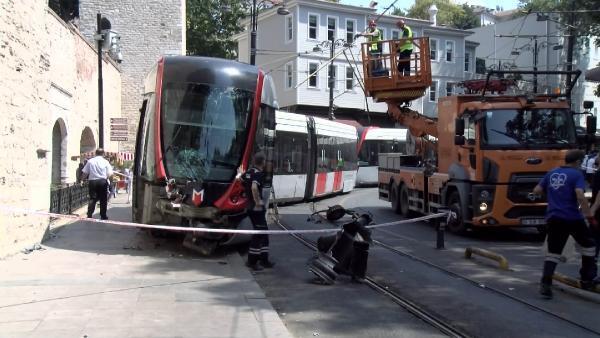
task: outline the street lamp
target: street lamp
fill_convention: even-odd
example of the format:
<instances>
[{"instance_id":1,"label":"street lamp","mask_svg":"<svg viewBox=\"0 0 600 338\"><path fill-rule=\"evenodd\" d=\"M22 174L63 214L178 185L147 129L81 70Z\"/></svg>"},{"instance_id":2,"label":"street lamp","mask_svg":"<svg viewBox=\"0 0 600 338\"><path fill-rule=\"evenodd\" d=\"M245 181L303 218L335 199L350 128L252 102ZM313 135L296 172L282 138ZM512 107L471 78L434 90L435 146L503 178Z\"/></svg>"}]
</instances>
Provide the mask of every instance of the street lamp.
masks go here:
<instances>
[{"instance_id":1,"label":"street lamp","mask_svg":"<svg viewBox=\"0 0 600 338\"><path fill-rule=\"evenodd\" d=\"M122 63L123 57L120 48L120 36L115 32L111 30L111 24L109 20L101 15L101 13L97 13L97 30L93 40L97 41L98 65L98 120L99 126L99 148L104 148L104 132L103 99L103 88L102 67L103 61L102 57L103 53L103 49L109 50L109 56L119 63Z\"/></svg>"},{"instance_id":2,"label":"street lamp","mask_svg":"<svg viewBox=\"0 0 600 338\"><path fill-rule=\"evenodd\" d=\"M251 13L251 30L250 53L250 64L255 66L256 52L257 23L259 6L269 4L276 6L280 6L277 10L277 15L287 15L291 12L286 8L284 0L263 0L258 2L255 0L253 0L252 4Z\"/></svg>"},{"instance_id":3,"label":"street lamp","mask_svg":"<svg viewBox=\"0 0 600 338\"><path fill-rule=\"evenodd\" d=\"M333 65L334 51L336 47L348 47L350 46L345 40L341 39L334 40L327 40L319 43L313 48L313 52L322 52L324 48L330 48L330 59L328 85L329 83L329 101L328 118L333 121L335 118L333 110L334 110L333 103L333 91L335 82Z\"/></svg>"}]
</instances>

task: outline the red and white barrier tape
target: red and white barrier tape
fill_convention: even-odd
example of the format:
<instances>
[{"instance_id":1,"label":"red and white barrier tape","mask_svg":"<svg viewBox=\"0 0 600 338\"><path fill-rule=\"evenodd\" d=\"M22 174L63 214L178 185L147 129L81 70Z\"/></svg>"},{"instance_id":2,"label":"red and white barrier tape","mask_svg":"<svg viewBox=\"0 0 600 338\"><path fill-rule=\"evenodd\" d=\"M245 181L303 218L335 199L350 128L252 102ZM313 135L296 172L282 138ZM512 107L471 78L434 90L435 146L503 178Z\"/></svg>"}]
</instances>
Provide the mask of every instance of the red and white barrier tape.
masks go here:
<instances>
[{"instance_id":1,"label":"red and white barrier tape","mask_svg":"<svg viewBox=\"0 0 600 338\"><path fill-rule=\"evenodd\" d=\"M72 215L59 214L50 212L15 208L0 207L0 211L5 213L10 212L22 213L26 214L73 220L74 221L84 221L103 224L109 224L127 227L137 228L156 229L173 231L190 232L220 233L237 234L269 234L273 235L288 234L326 233L337 232L341 228L292 230L248 230L234 229L212 228L199 228L164 225L154 225L120 221L108 220L103 220ZM367 226L367 228L376 228L426 220L447 216L447 213L439 213L421 217L399 221Z\"/></svg>"}]
</instances>

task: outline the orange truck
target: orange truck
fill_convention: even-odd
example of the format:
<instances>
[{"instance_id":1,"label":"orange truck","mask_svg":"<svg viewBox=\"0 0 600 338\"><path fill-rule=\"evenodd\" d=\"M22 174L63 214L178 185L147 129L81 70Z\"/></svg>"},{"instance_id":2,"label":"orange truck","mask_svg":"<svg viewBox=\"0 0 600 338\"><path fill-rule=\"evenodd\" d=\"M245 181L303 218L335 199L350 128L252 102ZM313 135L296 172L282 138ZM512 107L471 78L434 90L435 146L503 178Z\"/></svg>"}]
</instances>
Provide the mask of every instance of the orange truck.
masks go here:
<instances>
[{"instance_id":1,"label":"orange truck","mask_svg":"<svg viewBox=\"0 0 600 338\"><path fill-rule=\"evenodd\" d=\"M363 59L365 63L365 92L377 101L387 103L389 115L410 131L414 151L412 155L381 154L379 160L378 188L380 198L391 202L393 210L406 217L413 213L428 214L437 212L440 207L449 208L453 215L447 227L450 231L458 233L477 227L536 227L541 230L545 229L544 215L547 203L544 198L530 193L547 171L564 163L564 156L567 151L579 146L573 112L570 108L569 98L572 86L566 88L565 93L516 95L501 94L506 88L496 88L495 95L488 92L490 87L502 87L505 81L489 79L493 74L502 77L510 73L517 76L553 74L574 76L574 85L581 71L546 71L535 72L523 71L493 71L488 74L481 91L476 94L454 95L440 98L437 104L437 118L429 118L403 105L404 103L422 95L431 82L427 55L428 41L414 41L417 51L411 60L413 67L411 75L400 75L396 70L393 48L394 41L390 41L389 54L377 57L384 58L379 64L390 65L386 75L379 71L371 77L368 46L363 45ZM587 134L595 133L595 117L588 115Z\"/></svg>"}]
</instances>

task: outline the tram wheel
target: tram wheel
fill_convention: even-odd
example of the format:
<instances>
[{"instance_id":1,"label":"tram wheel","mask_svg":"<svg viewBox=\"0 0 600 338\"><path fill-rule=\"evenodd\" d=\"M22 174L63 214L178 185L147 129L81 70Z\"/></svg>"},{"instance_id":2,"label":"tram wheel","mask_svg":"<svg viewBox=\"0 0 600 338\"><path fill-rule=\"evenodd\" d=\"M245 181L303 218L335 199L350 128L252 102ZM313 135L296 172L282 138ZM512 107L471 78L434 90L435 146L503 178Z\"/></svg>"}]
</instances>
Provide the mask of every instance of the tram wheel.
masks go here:
<instances>
[{"instance_id":1,"label":"tram wheel","mask_svg":"<svg viewBox=\"0 0 600 338\"><path fill-rule=\"evenodd\" d=\"M449 209L455 216L451 218L447 225L449 231L453 233L457 233L458 234L466 232L466 226L464 222L464 215L462 215L461 203L459 194L456 190L450 196L448 205Z\"/></svg>"},{"instance_id":2,"label":"tram wheel","mask_svg":"<svg viewBox=\"0 0 600 338\"><path fill-rule=\"evenodd\" d=\"M185 237L182 244L184 247L198 253L203 256L210 256L214 253L218 246L218 241L214 240L205 239L198 237L196 237L192 234L188 233Z\"/></svg>"},{"instance_id":3,"label":"tram wheel","mask_svg":"<svg viewBox=\"0 0 600 338\"><path fill-rule=\"evenodd\" d=\"M395 213L400 214L401 212L400 207L401 207L399 199L399 194L398 187L396 183L391 183L391 186L389 190L390 197L392 208Z\"/></svg>"}]
</instances>

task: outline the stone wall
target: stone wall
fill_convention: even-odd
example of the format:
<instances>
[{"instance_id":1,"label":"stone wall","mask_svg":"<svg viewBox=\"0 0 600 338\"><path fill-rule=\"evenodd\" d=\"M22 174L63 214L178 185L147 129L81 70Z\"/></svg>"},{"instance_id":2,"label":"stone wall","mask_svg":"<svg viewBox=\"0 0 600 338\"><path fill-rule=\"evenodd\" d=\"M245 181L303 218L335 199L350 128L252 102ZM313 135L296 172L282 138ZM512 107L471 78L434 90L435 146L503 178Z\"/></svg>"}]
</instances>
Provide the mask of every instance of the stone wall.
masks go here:
<instances>
[{"instance_id":1,"label":"stone wall","mask_svg":"<svg viewBox=\"0 0 600 338\"><path fill-rule=\"evenodd\" d=\"M122 74L122 116L128 118L129 130L128 141L120 143L120 150L133 152L138 118L142 100L143 80L147 73L162 55L168 54L185 55L185 0L155 0L133 1L109 0L79 0L79 26L82 33L88 40L92 40L97 28L97 13L110 20L113 30L119 33L121 37L123 60L121 64Z\"/></svg>"},{"instance_id":2,"label":"stone wall","mask_svg":"<svg viewBox=\"0 0 600 338\"><path fill-rule=\"evenodd\" d=\"M0 0L0 85L0 165L0 208L10 207L43 210L49 210L51 178L54 174L63 183L74 182L78 159L70 160L79 155L82 146L80 142L85 129L93 135L93 142L98 143L97 55L94 49L75 29L58 18L47 6L47 1L27 0ZM0 257L12 254L24 248L40 242L48 226L48 218L29 216L22 212L7 212L0 210ZM121 115L121 75L116 65L110 62L103 62L104 83L105 121ZM116 150L117 144L105 143L107 150ZM58 131L59 138L53 140L53 130Z\"/></svg>"}]
</instances>

